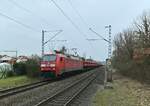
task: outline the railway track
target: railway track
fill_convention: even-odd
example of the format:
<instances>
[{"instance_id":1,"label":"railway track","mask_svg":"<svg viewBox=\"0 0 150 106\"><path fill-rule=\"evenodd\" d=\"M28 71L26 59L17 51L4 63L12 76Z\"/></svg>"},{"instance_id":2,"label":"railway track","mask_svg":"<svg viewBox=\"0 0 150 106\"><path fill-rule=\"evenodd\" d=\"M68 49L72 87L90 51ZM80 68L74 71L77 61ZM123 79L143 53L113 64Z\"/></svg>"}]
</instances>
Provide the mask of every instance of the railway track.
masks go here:
<instances>
[{"instance_id":1,"label":"railway track","mask_svg":"<svg viewBox=\"0 0 150 106\"><path fill-rule=\"evenodd\" d=\"M64 89L63 87L62 90L57 92L53 95L47 98L35 105L36 106L70 106L70 105L73 101L82 91L86 89L91 82L95 79L97 75L96 76L95 72L92 73L85 77L73 83L68 86L67 85Z\"/></svg>"},{"instance_id":2,"label":"railway track","mask_svg":"<svg viewBox=\"0 0 150 106\"><path fill-rule=\"evenodd\" d=\"M25 85L16 87L3 90L0 90L0 99L5 98L10 96L15 95L19 93L24 92L31 89L45 85L53 81L40 81L38 82L37 82L30 84Z\"/></svg>"}]
</instances>

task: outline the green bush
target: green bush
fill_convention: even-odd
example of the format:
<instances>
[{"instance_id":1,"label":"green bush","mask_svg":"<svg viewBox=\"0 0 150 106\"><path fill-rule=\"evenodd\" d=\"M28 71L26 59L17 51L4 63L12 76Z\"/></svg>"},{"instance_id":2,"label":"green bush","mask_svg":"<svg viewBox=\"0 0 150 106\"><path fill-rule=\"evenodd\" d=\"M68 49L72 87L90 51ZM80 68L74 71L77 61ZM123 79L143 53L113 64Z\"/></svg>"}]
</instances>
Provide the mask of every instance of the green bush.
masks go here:
<instances>
[{"instance_id":1,"label":"green bush","mask_svg":"<svg viewBox=\"0 0 150 106\"><path fill-rule=\"evenodd\" d=\"M150 56L146 56L144 60L143 64L146 65L150 66Z\"/></svg>"},{"instance_id":2,"label":"green bush","mask_svg":"<svg viewBox=\"0 0 150 106\"><path fill-rule=\"evenodd\" d=\"M142 63L138 63L132 60L131 60L127 62L116 62L115 64L113 63L114 68L120 71L118 71L118 72L125 76L138 80L142 82L146 81L149 82L150 82L150 76L149 78L150 74L150 66L149 62L150 60L149 60L150 58L146 58Z\"/></svg>"},{"instance_id":3,"label":"green bush","mask_svg":"<svg viewBox=\"0 0 150 106\"><path fill-rule=\"evenodd\" d=\"M9 71L6 73L6 77L11 77L15 75L14 72L15 71Z\"/></svg>"},{"instance_id":4,"label":"green bush","mask_svg":"<svg viewBox=\"0 0 150 106\"><path fill-rule=\"evenodd\" d=\"M40 61L40 58L38 56L34 55L33 55L31 59L30 58L27 62L23 63L25 62L16 63L13 65L14 71L16 75L27 75L29 77L39 77L40 73L40 63L39 65Z\"/></svg>"},{"instance_id":5,"label":"green bush","mask_svg":"<svg viewBox=\"0 0 150 106\"><path fill-rule=\"evenodd\" d=\"M16 75L22 75L26 74L26 63L19 62L21 63L16 63L13 65L14 71Z\"/></svg>"},{"instance_id":6,"label":"green bush","mask_svg":"<svg viewBox=\"0 0 150 106\"><path fill-rule=\"evenodd\" d=\"M34 59L31 59L27 61L26 64L26 72L28 77L39 77L40 73L40 65L38 61Z\"/></svg>"}]
</instances>

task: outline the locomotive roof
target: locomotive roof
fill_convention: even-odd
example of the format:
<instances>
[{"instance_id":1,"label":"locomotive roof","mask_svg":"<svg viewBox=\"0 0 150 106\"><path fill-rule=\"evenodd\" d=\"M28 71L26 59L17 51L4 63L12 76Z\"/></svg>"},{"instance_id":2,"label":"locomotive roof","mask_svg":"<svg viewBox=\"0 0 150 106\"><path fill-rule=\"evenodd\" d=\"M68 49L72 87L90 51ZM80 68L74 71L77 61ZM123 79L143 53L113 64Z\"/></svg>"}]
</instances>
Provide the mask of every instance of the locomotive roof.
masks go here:
<instances>
[{"instance_id":1,"label":"locomotive roof","mask_svg":"<svg viewBox=\"0 0 150 106\"><path fill-rule=\"evenodd\" d=\"M57 53L56 55L60 55L59 56L68 58L78 60L82 60L80 57L72 55L66 54Z\"/></svg>"},{"instance_id":2,"label":"locomotive roof","mask_svg":"<svg viewBox=\"0 0 150 106\"><path fill-rule=\"evenodd\" d=\"M91 59L85 59L82 57L72 55L68 54L58 53L50 53L48 54L44 54L47 55L57 55L63 57L72 59L77 60L83 60L89 62L98 62Z\"/></svg>"}]
</instances>

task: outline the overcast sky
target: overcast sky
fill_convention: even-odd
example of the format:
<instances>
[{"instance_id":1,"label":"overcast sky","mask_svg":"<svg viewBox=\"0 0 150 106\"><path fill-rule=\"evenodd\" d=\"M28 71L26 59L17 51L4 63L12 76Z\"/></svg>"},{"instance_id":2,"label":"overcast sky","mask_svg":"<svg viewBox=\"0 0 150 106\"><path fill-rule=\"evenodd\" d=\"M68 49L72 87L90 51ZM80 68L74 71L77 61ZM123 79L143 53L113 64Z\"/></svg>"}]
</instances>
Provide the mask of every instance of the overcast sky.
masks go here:
<instances>
[{"instance_id":1,"label":"overcast sky","mask_svg":"<svg viewBox=\"0 0 150 106\"><path fill-rule=\"evenodd\" d=\"M90 42L85 39L95 38L93 39L99 39L99 37L93 33L89 31L89 27L93 28L96 32L103 36L103 37L108 38L108 30L104 26L111 24L112 26L112 37L114 38L115 34L130 26L134 20L146 10L149 10L150 0L59 0L55 0L55 1L65 13L75 24L77 28L74 27L71 23L50 0L0 0L0 51L7 50L18 50L19 55L41 54L41 29L48 30L63 30L63 32L58 35L54 40L67 40L67 42L47 43L49 44L45 45L46 52L48 52L51 47L57 49L64 45L68 48L77 48L80 55L86 54L87 57L91 56L97 60L105 60L107 57L107 42L102 40ZM10 20L5 17L1 16L2 14L10 17L30 27L27 28ZM45 40L47 40L56 33L45 33ZM69 1L70 1L75 8L74 10L70 4L69 5ZM82 20L75 10L82 16L83 20ZM80 31L76 29L79 28Z\"/></svg>"}]
</instances>

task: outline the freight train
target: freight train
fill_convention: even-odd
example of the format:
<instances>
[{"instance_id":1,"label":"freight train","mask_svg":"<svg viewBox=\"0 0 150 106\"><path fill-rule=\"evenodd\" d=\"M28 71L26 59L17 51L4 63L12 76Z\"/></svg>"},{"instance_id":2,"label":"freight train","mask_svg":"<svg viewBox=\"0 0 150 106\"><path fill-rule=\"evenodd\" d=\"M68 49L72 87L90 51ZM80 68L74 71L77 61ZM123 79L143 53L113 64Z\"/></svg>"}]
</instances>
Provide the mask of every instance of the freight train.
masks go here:
<instances>
[{"instance_id":1,"label":"freight train","mask_svg":"<svg viewBox=\"0 0 150 106\"><path fill-rule=\"evenodd\" d=\"M69 55L63 54L59 52L54 53L56 54L44 54L44 55L41 62L41 76L45 78L55 78L64 74L65 73L76 71L80 71L82 70L95 68L100 66L101 64L98 62L91 60L92 59L88 60L84 59L78 56Z\"/></svg>"}]
</instances>

